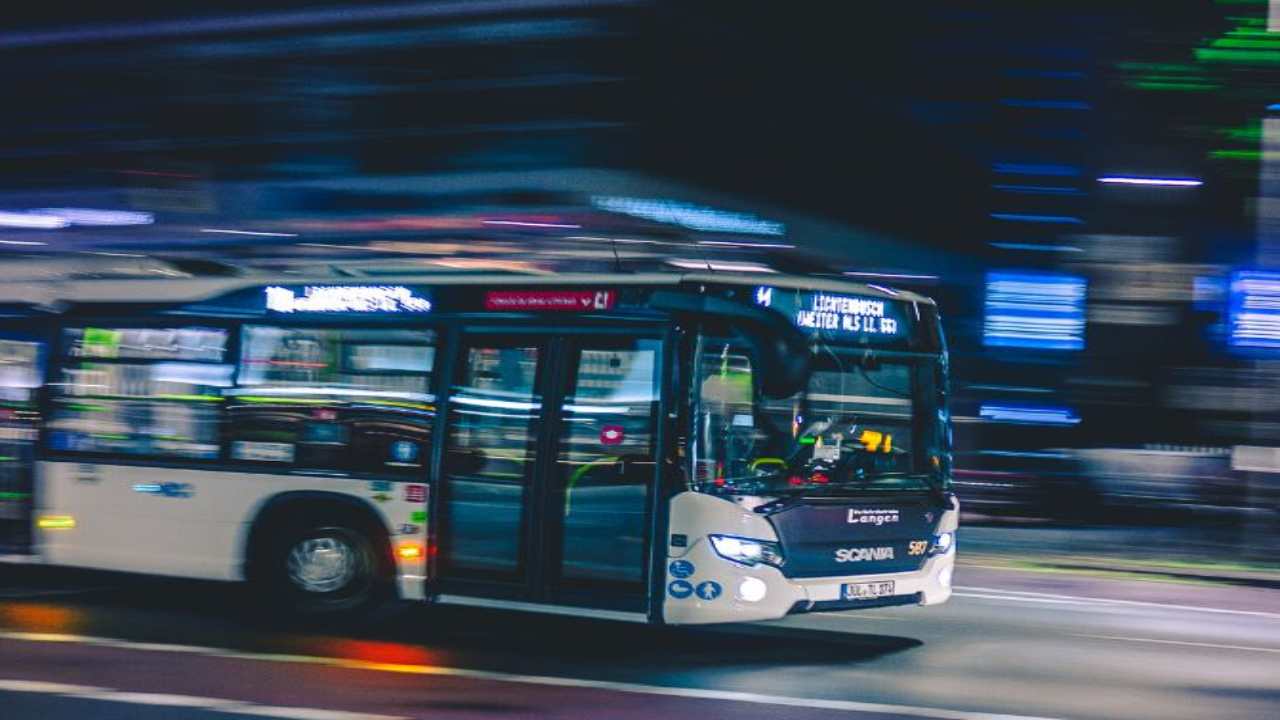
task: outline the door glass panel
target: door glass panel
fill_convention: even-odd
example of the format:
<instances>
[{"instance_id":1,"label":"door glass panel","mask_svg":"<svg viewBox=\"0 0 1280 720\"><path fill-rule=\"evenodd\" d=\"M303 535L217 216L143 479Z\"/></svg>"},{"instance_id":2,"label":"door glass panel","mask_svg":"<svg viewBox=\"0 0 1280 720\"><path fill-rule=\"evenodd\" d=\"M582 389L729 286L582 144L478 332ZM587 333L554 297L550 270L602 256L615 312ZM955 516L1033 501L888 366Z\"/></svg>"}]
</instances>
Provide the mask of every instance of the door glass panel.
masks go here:
<instances>
[{"instance_id":1,"label":"door glass panel","mask_svg":"<svg viewBox=\"0 0 1280 720\"><path fill-rule=\"evenodd\" d=\"M442 566L460 574L517 575L524 570L524 508L532 481L534 466L534 453L542 405L535 388L540 352L535 346L501 347L468 347L463 357L462 370L450 398L448 451L443 510Z\"/></svg>"},{"instance_id":2,"label":"door glass panel","mask_svg":"<svg viewBox=\"0 0 1280 720\"><path fill-rule=\"evenodd\" d=\"M617 583L642 589L645 576L648 490L654 471L654 438L658 408L657 362L660 343L656 340L636 340L606 349L582 348L570 357L574 372L564 404L557 459L563 513L560 578L570 585L576 582Z\"/></svg>"},{"instance_id":3,"label":"door glass panel","mask_svg":"<svg viewBox=\"0 0 1280 720\"><path fill-rule=\"evenodd\" d=\"M25 550L29 546L30 514L32 503L32 471L39 418L37 391L43 381L44 347L42 343L0 338L0 553Z\"/></svg>"}]
</instances>

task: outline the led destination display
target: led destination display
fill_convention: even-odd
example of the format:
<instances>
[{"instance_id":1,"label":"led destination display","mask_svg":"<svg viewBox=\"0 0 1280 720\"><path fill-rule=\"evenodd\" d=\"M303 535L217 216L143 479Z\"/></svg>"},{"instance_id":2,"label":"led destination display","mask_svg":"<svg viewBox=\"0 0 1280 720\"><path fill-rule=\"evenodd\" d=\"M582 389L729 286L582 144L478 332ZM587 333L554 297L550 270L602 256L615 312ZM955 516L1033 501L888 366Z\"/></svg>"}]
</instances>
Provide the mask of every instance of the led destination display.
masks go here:
<instances>
[{"instance_id":1,"label":"led destination display","mask_svg":"<svg viewBox=\"0 0 1280 720\"><path fill-rule=\"evenodd\" d=\"M859 296L817 291L799 291L761 286L756 289L754 299L758 305L772 308L787 315L798 328L819 333L877 342L896 340L907 337L909 329L902 303L882 298Z\"/></svg>"}]
</instances>

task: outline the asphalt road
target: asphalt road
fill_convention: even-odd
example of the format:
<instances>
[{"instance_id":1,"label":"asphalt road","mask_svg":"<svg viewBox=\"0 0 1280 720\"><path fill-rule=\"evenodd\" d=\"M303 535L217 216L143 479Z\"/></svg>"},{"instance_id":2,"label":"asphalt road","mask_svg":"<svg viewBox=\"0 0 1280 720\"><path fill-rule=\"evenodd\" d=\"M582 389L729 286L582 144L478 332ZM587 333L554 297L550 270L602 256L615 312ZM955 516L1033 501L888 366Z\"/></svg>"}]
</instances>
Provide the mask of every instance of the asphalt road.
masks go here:
<instances>
[{"instance_id":1,"label":"asphalt road","mask_svg":"<svg viewBox=\"0 0 1280 720\"><path fill-rule=\"evenodd\" d=\"M385 612L359 627L307 628L247 613L245 591L229 586L0 565L0 716L6 720L217 719L264 717L335 720L366 718L771 718L1061 718L1280 718L1280 590L1123 581L963 566L957 574L958 594L948 605L794 617L779 623L709 629L667 628L506 612L422 606Z\"/></svg>"}]
</instances>

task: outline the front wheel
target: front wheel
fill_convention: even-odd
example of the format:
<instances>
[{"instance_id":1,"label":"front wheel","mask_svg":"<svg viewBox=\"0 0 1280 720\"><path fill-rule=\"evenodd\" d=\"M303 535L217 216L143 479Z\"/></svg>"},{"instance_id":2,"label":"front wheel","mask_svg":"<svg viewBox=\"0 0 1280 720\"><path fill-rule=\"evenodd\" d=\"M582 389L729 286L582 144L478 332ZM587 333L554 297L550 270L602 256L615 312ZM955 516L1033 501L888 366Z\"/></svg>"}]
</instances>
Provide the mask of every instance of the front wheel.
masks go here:
<instances>
[{"instance_id":1,"label":"front wheel","mask_svg":"<svg viewBox=\"0 0 1280 720\"><path fill-rule=\"evenodd\" d=\"M376 545L369 534L357 529L340 525L321 524L311 527L295 527L276 535L265 555L260 584L270 594L269 601L278 608L306 616L346 614L368 609L385 597L386 567L380 560Z\"/></svg>"}]
</instances>

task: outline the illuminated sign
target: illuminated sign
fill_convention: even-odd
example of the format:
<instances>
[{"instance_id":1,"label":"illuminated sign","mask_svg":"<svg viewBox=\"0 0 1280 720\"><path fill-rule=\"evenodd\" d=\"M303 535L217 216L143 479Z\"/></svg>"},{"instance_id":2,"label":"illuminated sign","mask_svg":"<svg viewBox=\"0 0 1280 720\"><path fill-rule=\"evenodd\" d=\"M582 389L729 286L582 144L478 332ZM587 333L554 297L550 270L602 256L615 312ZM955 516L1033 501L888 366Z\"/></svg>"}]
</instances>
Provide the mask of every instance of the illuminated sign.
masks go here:
<instances>
[{"instance_id":1,"label":"illuminated sign","mask_svg":"<svg viewBox=\"0 0 1280 720\"><path fill-rule=\"evenodd\" d=\"M1232 275L1229 288L1229 342L1232 347L1244 350L1280 350L1280 272L1241 271Z\"/></svg>"},{"instance_id":2,"label":"illuminated sign","mask_svg":"<svg viewBox=\"0 0 1280 720\"><path fill-rule=\"evenodd\" d=\"M584 311L612 309L616 300L616 292L607 290L592 290L570 291L555 290L547 291L490 291L484 295L484 306L486 310L501 311Z\"/></svg>"},{"instance_id":3,"label":"illuminated sign","mask_svg":"<svg viewBox=\"0 0 1280 720\"><path fill-rule=\"evenodd\" d=\"M351 312L364 313L429 312L432 308L431 302L425 298L415 295L411 289L403 286L370 285L350 286L305 286L300 294L289 288L274 286L265 289L266 308L271 311L283 313L306 312Z\"/></svg>"},{"instance_id":4,"label":"illuminated sign","mask_svg":"<svg viewBox=\"0 0 1280 720\"><path fill-rule=\"evenodd\" d=\"M609 196L592 196L591 201L594 206L607 211L708 232L779 236L785 234L785 226L779 222L763 219L750 214L733 212L666 199Z\"/></svg>"},{"instance_id":5,"label":"illuminated sign","mask_svg":"<svg viewBox=\"0 0 1280 720\"><path fill-rule=\"evenodd\" d=\"M900 314L901 304L886 299L821 292L798 292L763 286L755 289L754 299L757 305L773 308L788 315L798 328L830 334L854 335L859 337L892 339L906 335L907 328Z\"/></svg>"},{"instance_id":6,"label":"illuminated sign","mask_svg":"<svg viewBox=\"0 0 1280 720\"><path fill-rule=\"evenodd\" d=\"M1082 350L1085 343L1085 308L1086 284L1083 278L1059 273L1041 272L989 272L986 279L985 317L983 336L984 344L989 347L1014 347L1053 350Z\"/></svg>"}]
</instances>

